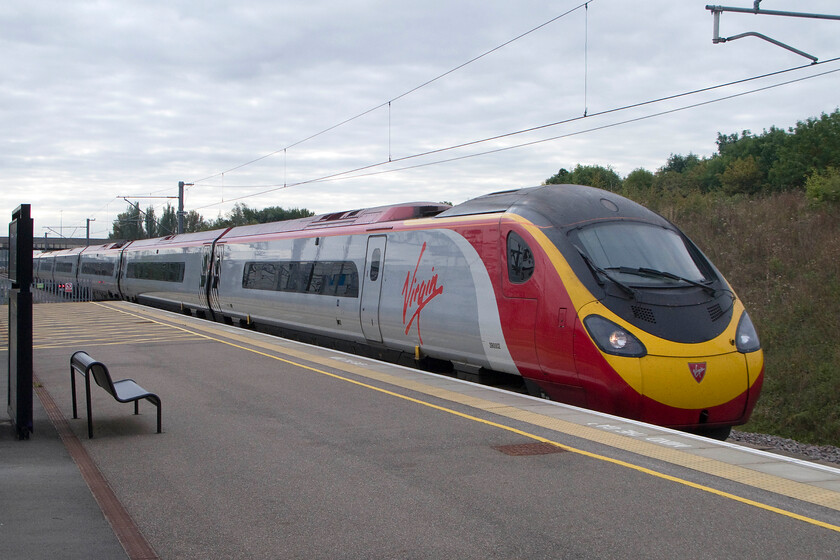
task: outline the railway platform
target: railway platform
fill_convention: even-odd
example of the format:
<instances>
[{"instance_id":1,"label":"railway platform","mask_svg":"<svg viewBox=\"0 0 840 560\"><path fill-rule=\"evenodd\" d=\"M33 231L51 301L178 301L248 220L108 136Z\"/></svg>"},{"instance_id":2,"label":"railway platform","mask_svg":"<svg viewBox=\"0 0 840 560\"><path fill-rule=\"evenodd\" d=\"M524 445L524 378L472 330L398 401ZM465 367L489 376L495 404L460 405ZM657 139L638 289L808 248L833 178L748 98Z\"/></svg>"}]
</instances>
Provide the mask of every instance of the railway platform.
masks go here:
<instances>
[{"instance_id":1,"label":"railway platform","mask_svg":"<svg viewBox=\"0 0 840 560\"><path fill-rule=\"evenodd\" d=\"M835 558L840 554L840 469L669 430L198 319L121 302L35 305L35 430L29 441L13 441L11 426L0 419L0 557L5 558L638 558L710 557ZM155 407L141 402L139 415L95 386L92 391L94 439L88 439L84 409L72 420L69 358L78 349L107 364L115 379L131 378L162 399L163 433L157 435Z\"/></svg>"}]
</instances>

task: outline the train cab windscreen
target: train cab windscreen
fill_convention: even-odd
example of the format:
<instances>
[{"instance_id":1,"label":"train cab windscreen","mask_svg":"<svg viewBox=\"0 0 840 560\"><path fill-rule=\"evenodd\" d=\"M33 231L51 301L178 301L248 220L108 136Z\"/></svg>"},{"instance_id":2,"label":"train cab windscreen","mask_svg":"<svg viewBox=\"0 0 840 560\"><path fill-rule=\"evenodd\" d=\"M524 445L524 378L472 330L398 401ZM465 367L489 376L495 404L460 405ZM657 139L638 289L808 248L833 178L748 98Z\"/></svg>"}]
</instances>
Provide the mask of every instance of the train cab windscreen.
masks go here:
<instances>
[{"instance_id":1,"label":"train cab windscreen","mask_svg":"<svg viewBox=\"0 0 840 560\"><path fill-rule=\"evenodd\" d=\"M674 231L658 226L637 222L606 222L583 227L572 234L576 239L576 245L586 253L586 257L599 269L607 271L612 278L638 287L658 287L691 284L705 284L714 279L703 272L680 235Z\"/></svg>"}]
</instances>

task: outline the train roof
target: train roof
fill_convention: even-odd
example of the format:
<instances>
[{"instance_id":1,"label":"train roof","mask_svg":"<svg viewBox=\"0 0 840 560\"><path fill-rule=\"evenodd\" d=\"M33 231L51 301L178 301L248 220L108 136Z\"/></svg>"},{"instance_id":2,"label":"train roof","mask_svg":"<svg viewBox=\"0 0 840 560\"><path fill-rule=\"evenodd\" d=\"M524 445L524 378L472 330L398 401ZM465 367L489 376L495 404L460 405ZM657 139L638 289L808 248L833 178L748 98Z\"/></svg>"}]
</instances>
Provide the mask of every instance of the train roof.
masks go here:
<instances>
[{"instance_id":1,"label":"train roof","mask_svg":"<svg viewBox=\"0 0 840 560\"><path fill-rule=\"evenodd\" d=\"M76 247L74 248L70 248L40 253L39 255L33 255L33 257L38 258L47 258L64 257L73 256L77 255L85 249L82 247Z\"/></svg>"},{"instance_id":2,"label":"train roof","mask_svg":"<svg viewBox=\"0 0 840 560\"><path fill-rule=\"evenodd\" d=\"M112 242L111 242L100 245L87 247L85 251L92 251L111 250L120 249L131 241L121 240L117 240Z\"/></svg>"},{"instance_id":3,"label":"train roof","mask_svg":"<svg viewBox=\"0 0 840 560\"><path fill-rule=\"evenodd\" d=\"M437 215L438 218L502 212L506 212L519 201L525 197L531 192L542 187L525 188L495 192L472 199L451 208Z\"/></svg>"},{"instance_id":4,"label":"train roof","mask_svg":"<svg viewBox=\"0 0 840 560\"><path fill-rule=\"evenodd\" d=\"M123 248L134 249L172 245L206 244L216 240L224 241L239 238L281 233L366 225L433 217L442 218L504 212L549 214L552 222L558 225L603 218L605 208L611 212L617 212L625 218L664 220L649 210L615 193L587 186L565 184L561 185L546 185L502 191L480 196L455 206L431 202L416 202L329 213L298 219L243 226L125 242L116 242L79 249L59 251L42 256L58 256Z\"/></svg>"},{"instance_id":5,"label":"train roof","mask_svg":"<svg viewBox=\"0 0 840 560\"><path fill-rule=\"evenodd\" d=\"M156 238L134 240L129 243L127 249L131 250L172 245L182 246L182 245L210 243L219 237L226 230L222 229L180 234Z\"/></svg>"},{"instance_id":6,"label":"train roof","mask_svg":"<svg viewBox=\"0 0 840 560\"><path fill-rule=\"evenodd\" d=\"M610 218L639 220L665 226L669 225L665 219L643 206L617 194L594 187L570 184L553 184L492 193L469 200L441 213L436 217L441 218L479 214L511 212L533 219L543 216L541 220L556 226L567 227L584 224L590 221Z\"/></svg>"},{"instance_id":7,"label":"train roof","mask_svg":"<svg viewBox=\"0 0 840 560\"><path fill-rule=\"evenodd\" d=\"M51 258L76 255L80 253L88 254L93 252L119 249L128 243L127 241L115 241L99 245L95 245L50 251L42 251L37 253L33 252L33 258Z\"/></svg>"},{"instance_id":8,"label":"train roof","mask_svg":"<svg viewBox=\"0 0 840 560\"><path fill-rule=\"evenodd\" d=\"M346 226L363 225L431 217L452 207L447 204L428 202L415 202L323 214L305 218L260 224L248 225L234 227L223 236L223 240L269 234L332 228Z\"/></svg>"}]
</instances>

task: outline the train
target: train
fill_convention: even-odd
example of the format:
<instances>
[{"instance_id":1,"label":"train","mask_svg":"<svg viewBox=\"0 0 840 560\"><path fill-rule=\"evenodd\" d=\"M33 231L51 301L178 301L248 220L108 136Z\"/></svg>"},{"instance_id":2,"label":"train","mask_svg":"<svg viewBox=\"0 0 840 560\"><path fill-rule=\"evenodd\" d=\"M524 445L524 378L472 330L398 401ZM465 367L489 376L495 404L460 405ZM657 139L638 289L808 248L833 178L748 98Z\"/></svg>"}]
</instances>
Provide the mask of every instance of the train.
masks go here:
<instances>
[{"instance_id":1,"label":"train","mask_svg":"<svg viewBox=\"0 0 840 560\"><path fill-rule=\"evenodd\" d=\"M34 275L40 282L90 286L95 297L122 299L245 326L264 326L341 349L407 356L414 361L447 364L454 373L470 378L499 375L517 378L529 394L618 416L724 439L733 427L747 422L760 394L765 364L757 332L741 300L708 258L678 227L649 209L612 192L581 185L544 185L487 194L456 205L418 202L322 214L306 218L45 253L35 258Z\"/></svg>"}]
</instances>

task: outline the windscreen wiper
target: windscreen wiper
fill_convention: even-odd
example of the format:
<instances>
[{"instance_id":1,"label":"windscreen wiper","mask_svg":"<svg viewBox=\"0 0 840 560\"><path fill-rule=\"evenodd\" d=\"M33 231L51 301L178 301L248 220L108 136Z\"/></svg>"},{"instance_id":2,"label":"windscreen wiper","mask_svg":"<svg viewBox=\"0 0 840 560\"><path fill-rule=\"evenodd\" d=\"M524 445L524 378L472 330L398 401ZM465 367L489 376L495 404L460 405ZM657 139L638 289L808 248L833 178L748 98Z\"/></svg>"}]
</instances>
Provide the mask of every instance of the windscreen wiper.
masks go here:
<instances>
[{"instance_id":1,"label":"windscreen wiper","mask_svg":"<svg viewBox=\"0 0 840 560\"><path fill-rule=\"evenodd\" d=\"M602 286L604 285L603 281L600 279L599 274L601 275L609 280L627 294L630 298L635 299L636 291L632 288L621 282L615 278L605 270L594 263L579 247L575 246L575 247L593 274L597 282Z\"/></svg>"},{"instance_id":2,"label":"windscreen wiper","mask_svg":"<svg viewBox=\"0 0 840 560\"><path fill-rule=\"evenodd\" d=\"M644 267L634 268L621 266L609 268L608 270L614 270L624 274L631 274L640 276L666 278L677 281L681 281L700 288L713 296L717 295L717 290L709 285L668 272Z\"/></svg>"}]
</instances>

